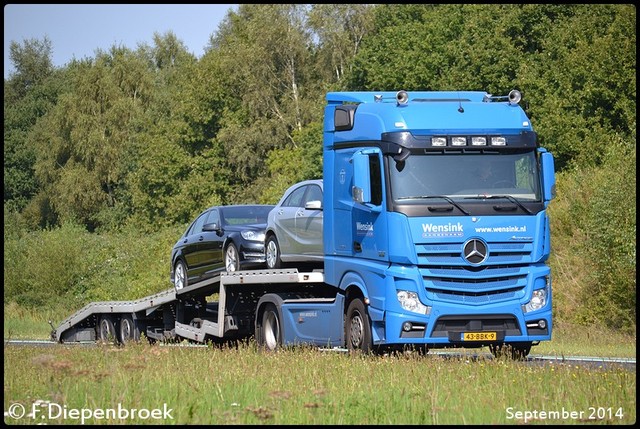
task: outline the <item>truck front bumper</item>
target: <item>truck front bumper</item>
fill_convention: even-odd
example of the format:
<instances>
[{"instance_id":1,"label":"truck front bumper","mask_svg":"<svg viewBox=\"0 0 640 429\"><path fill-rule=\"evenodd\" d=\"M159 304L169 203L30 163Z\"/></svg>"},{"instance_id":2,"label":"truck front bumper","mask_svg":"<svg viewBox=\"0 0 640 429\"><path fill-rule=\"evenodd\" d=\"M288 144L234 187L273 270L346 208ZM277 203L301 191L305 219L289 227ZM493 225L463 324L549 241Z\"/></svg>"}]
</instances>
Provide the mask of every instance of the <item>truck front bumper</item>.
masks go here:
<instances>
[{"instance_id":1,"label":"truck front bumper","mask_svg":"<svg viewBox=\"0 0 640 429\"><path fill-rule=\"evenodd\" d=\"M551 339L552 325L551 309L533 312L529 314L523 314L519 305L512 305L499 308L492 308L490 312L484 313L462 314L454 308L434 307L429 317L410 312L402 313L387 311L381 321L373 322L374 344L424 344L448 346L479 347L496 343L513 343L547 341Z\"/></svg>"}]
</instances>

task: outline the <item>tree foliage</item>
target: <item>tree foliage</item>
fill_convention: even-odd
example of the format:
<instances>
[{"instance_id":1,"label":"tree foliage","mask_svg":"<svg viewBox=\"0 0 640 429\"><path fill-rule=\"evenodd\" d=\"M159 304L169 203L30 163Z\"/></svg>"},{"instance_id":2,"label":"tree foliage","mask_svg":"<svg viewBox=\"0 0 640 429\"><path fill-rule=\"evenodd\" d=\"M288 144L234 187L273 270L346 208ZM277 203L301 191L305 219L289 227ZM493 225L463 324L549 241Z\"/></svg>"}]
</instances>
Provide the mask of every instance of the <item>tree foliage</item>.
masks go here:
<instances>
[{"instance_id":1,"label":"tree foliage","mask_svg":"<svg viewBox=\"0 0 640 429\"><path fill-rule=\"evenodd\" d=\"M51 42L45 37L42 41L31 39L19 44L13 40L10 44L10 58L16 70L4 84L4 200L12 210L22 210L38 192L38 185L34 171L36 157L35 148L29 141L29 132L40 117L44 116L55 103L58 95L64 86L64 72L54 70L51 59L52 51Z\"/></svg>"}]
</instances>

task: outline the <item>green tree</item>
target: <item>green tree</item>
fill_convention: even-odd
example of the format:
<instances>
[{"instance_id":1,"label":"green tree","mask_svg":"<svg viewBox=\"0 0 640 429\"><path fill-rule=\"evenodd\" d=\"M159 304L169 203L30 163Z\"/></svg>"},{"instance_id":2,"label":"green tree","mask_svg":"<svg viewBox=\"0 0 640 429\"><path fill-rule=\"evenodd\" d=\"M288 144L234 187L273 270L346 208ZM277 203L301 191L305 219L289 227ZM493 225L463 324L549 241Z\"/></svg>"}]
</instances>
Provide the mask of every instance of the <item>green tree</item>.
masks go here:
<instances>
[{"instance_id":1,"label":"green tree","mask_svg":"<svg viewBox=\"0 0 640 429\"><path fill-rule=\"evenodd\" d=\"M72 75L73 89L59 98L55 107L37 124L31 135L37 147L37 158L35 169L43 194L61 221L77 221L91 229L99 225L102 211L111 209L118 206L119 191L125 172L123 168L124 155L135 136L137 123L148 102L152 83L144 59L127 49L114 46L109 53L99 52L94 61L88 60L72 65L69 71Z\"/></svg>"},{"instance_id":2,"label":"green tree","mask_svg":"<svg viewBox=\"0 0 640 429\"><path fill-rule=\"evenodd\" d=\"M236 190L237 200L257 200L260 186L254 188L250 185L267 173L265 160L271 150L295 145L294 132L302 130L305 125L319 118L320 113L321 89L313 74L315 64L311 49L312 44L311 35L305 25L307 5L241 5L237 12L230 12L217 35L213 37L210 44L221 56L222 73L229 77L228 90L233 96L225 113L217 140L222 144L230 166L236 175L231 186Z\"/></svg>"},{"instance_id":3,"label":"green tree","mask_svg":"<svg viewBox=\"0 0 640 429\"><path fill-rule=\"evenodd\" d=\"M35 148L28 138L29 131L34 125L55 103L58 95L63 89L61 73L56 73L51 62L52 49L50 41L46 37L42 40L30 39L20 44L14 41L10 43L10 58L15 70L4 83L4 202L11 210L22 210L39 190L34 172L34 166L36 158Z\"/></svg>"},{"instance_id":4,"label":"green tree","mask_svg":"<svg viewBox=\"0 0 640 429\"><path fill-rule=\"evenodd\" d=\"M14 41L10 41L9 52L9 58L16 71L10 75L9 83L5 82L5 86L9 86L14 96L18 99L26 95L30 88L42 82L51 75L54 69L52 62L52 45L50 40L45 36L42 40L36 39L25 39L22 44ZM5 98L7 94L5 88Z\"/></svg>"},{"instance_id":5,"label":"green tree","mask_svg":"<svg viewBox=\"0 0 640 429\"><path fill-rule=\"evenodd\" d=\"M352 61L357 54L364 39L369 36L373 28L373 15L374 5L366 4L313 4L308 14L308 20L307 24L317 38L317 65L318 75L325 84L340 83L346 73L352 71Z\"/></svg>"},{"instance_id":6,"label":"green tree","mask_svg":"<svg viewBox=\"0 0 640 429\"><path fill-rule=\"evenodd\" d=\"M221 145L215 138L220 129L228 95L219 63L219 55L216 51L206 55L199 61L187 52L183 44L170 32L162 36L155 34L153 47L144 47L156 73L156 88L153 106L146 112L144 129L138 134L132 158L135 159L127 179L131 194L131 204L134 220L140 227L153 229L170 224L185 223L206 206L221 203L227 198L231 174Z\"/></svg>"},{"instance_id":7,"label":"green tree","mask_svg":"<svg viewBox=\"0 0 640 429\"><path fill-rule=\"evenodd\" d=\"M609 141L613 135L628 136L634 131L636 122L636 22L635 5L625 5L603 4L599 5L574 5L562 7L563 15L558 14L558 8L542 9L546 14L538 18L547 30L539 43L539 52L530 60L520 66L519 74L531 105L529 112L539 131L540 138L556 157L557 168L562 169L568 166L598 165L602 163ZM617 144L629 144L630 140L622 137Z\"/></svg>"},{"instance_id":8,"label":"green tree","mask_svg":"<svg viewBox=\"0 0 640 429\"><path fill-rule=\"evenodd\" d=\"M307 125L301 132L295 132L296 146L271 150L267 161L269 172L269 181L259 182L263 187L261 189L259 202L266 204L276 204L287 188L297 182L304 180L322 178L323 160L322 131L322 123L316 122Z\"/></svg>"}]
</instances>

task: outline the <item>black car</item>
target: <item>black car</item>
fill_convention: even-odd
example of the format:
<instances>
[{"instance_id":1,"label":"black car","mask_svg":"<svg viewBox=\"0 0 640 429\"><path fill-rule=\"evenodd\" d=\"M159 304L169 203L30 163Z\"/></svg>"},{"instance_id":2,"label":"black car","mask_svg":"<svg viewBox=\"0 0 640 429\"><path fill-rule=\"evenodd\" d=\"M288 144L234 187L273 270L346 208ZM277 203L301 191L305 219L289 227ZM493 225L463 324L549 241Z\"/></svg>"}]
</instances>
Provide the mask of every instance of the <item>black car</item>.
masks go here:
<instances>
[{"instance_id":1,"label":"black car","mask_svg":"<svg viewBox=\"0 0 640 429\"><path fill-rule=\"evenodd\" d=\"M211 277L223 271L231 272L243 269L263 266L265 262L264 242L267 217L274 205L232 205L228 206L213 206L201 213L190 225L173 247L171 255L171 266L170 279L177 290Z\"/></svg>"}]
</instances>

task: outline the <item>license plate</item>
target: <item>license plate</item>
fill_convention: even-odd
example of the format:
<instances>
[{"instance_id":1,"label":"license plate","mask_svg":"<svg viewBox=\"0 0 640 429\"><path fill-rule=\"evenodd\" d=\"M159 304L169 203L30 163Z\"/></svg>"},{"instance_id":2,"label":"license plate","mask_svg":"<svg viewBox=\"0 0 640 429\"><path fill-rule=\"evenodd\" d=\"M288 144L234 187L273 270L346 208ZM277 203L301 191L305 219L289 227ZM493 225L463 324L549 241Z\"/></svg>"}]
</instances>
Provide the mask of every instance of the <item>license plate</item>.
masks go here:
<instances>
[{"instance_id":1,"label":"license plate","mask_svg":"<svg viewBox=\"0 0 640 429\"><path fill-rule=\"evenodd\" d=\"M497 332L463 332L462 335L462 341L497 341Z\"/></svg>"}]
</instances>

